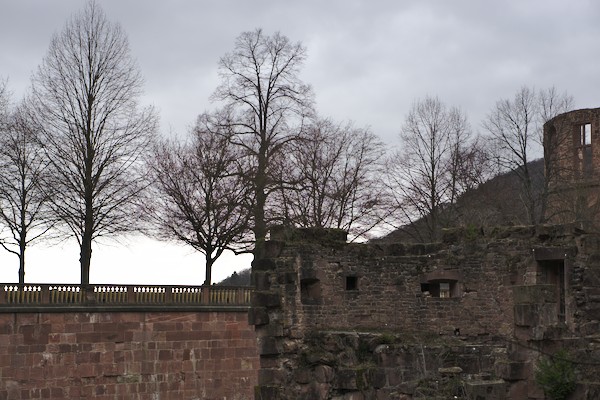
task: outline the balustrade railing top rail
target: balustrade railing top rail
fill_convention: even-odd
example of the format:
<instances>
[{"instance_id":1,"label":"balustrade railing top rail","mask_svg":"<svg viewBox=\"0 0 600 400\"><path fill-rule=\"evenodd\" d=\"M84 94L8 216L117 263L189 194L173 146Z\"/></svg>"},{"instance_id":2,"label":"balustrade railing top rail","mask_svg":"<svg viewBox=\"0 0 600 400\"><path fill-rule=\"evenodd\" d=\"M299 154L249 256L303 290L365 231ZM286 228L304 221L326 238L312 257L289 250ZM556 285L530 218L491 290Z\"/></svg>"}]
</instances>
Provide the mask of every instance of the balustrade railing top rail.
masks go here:
<instances>
[{"instance_id":1,"label":"balustrade railing top rail","mask_svg":"<svg viewBox=\"0 0 600 400\"><path fill-rule=\"evenodd\" d=\"M20 285L12 283L0 284L0 307L6 307L75 306L221 306L230 306L234 307L249 306L252 291L251 287L199 286L123 285L90 284L86 287L76 284L30 284Z\"/></svg>"}]
</instances>

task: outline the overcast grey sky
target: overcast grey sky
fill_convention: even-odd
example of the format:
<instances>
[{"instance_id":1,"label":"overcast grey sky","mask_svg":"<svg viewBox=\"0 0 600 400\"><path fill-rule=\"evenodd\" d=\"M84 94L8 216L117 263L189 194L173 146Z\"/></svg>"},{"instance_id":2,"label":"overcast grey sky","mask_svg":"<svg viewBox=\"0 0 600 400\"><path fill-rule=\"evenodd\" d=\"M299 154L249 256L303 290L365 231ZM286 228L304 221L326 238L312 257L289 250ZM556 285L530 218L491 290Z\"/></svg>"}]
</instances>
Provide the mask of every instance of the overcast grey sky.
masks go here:
<instances>
[{"instance_id":1,"label":"overcast grey sky","mask_svg":"<svg viewBox=\"0 0 600 400\"><path fill-rule=\"evenodd\" d=\"M600 2L591 0L526 0L492 1L477 0L401 1L352 0L338 1L256 1L233 0L211 1L101 0L100 4L110 20L119 22L129 36L131 50L145 78L145 102L155 105L161 116L161 131L164 135L184 133L199 113L212 107L209 97L218 84L217 59L233 48L235 38L242 32L261 27L268 34L278 31L306 46L308 57L301 75L305 82L313 85L318 113L339 121L352 120L359 126L368 126L390 145L396 145L400 125L413 102L427 95L437 96L448 105L459 106L466 112L475 131L480 130L480 122L499 99L510 97L523 85L545 88L553 85L574 96L576 108L599 107L600 102L596 93L600 85ZM52 34L62 29L67 19L85 5L82 0L0 0L0 77L7 78L16 100L25 93L31 75L46 53ZM151 260L140 263L139 240L135 238L129 245L97 248L92 259L92 281L106 281L105 276L95 275L103 262L117 265L116 270L145 271L142 277L138 271L127 282L161 280L163 275L149 273L161 267ZM173 265L168 283L202 283L203 272L197 266L201 259L184 250L145 241L142 252L157 251ZM72 281L77 281L77 251L62 269L76 272ZM214 273L217 280L231 272L229 264ZM32 265L31 280L47 280L47 275L36 275L37 267ZM190 271L175 273L179 265L189 265ZM102 259L109 254L121 254L117 259ZM192 270L198 279L186 277Z\"/></svg>"}]
</instances>

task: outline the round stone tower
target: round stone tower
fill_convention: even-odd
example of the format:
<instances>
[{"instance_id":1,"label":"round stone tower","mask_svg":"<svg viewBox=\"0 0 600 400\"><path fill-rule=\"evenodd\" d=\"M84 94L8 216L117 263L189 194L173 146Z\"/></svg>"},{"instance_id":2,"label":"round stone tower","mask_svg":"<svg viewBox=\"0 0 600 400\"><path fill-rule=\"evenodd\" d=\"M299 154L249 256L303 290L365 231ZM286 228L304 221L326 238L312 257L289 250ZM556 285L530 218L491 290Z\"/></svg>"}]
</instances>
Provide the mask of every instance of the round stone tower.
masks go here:
<instances>
[{"instance_id":1,"label":"round stone tower","mask_svg":"<svg viewBox=\"0 0 600 400\"><path fill-rule=\"evenodd\" d=\"M561 114L550 120L544 126L544 146L545 172L548 191L548 201L545 215L550 222L557 223L575 223L582 228L588 230L596 230L600 225L600 108L576 110Z\"/></svg>"}]
</instances>

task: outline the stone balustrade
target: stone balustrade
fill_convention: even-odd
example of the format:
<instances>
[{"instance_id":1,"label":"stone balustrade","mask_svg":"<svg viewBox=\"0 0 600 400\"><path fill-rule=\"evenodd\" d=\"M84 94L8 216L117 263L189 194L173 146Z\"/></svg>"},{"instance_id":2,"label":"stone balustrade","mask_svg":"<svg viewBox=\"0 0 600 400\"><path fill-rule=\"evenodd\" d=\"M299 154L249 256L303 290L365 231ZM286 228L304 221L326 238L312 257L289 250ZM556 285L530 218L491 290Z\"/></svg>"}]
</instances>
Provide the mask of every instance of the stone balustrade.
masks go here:
<instances>
[{"instance_id":1,"label":"stone balustrade","mask_svg":"<svg viewBox=\"0 0 600 400\"><path fill-rule=\"evenodd\" d=\"M71 309L75 307L93 309L137 309L202 308L221 309L232 308L237 310L250 307L252 287L228 286L182 286L160 285L121 285L93 284L86 286L75 284L30 284L20 285L12 283L0 284L0 312L31 311L38 309L50 310Z\"/></svg>"}]
</instances>

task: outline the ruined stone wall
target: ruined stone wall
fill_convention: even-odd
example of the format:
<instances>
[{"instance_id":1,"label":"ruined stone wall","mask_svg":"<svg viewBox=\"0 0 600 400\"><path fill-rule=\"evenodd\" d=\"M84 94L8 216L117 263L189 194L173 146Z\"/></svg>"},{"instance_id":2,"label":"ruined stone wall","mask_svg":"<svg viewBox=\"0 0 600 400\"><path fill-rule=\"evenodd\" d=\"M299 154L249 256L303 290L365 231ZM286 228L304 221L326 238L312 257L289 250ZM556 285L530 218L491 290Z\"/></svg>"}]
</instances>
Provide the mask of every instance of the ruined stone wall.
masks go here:
<instances>
[{"instance_id":1,"label":"ruined stone wall","mask_svg":"<svg viewBox=\"0 0 600 400\"><path fill-rule=\"evenodd\" d=\"M434 389L437 381L440 391L462 390L461 398L500 399L541 399L545 397L533 378L537 359L563 346L569 347L576 360L586 359L578 373L581 381L594 382L600 370L600 350L595 348L593 338L597 331L600 308L600 243L597 235L587 234L570 226L518 227L483 232L464 229L446 233L443 244L405 245L395 243L347 244L332 239L325 231L322 238L313 231L305 238L302 231L268 243L269 258L255 262L253 273L256 287L250 321L256 325L261 366L256 398L299 399L415 399ZM449 298L439 297L440 288L435 283L449 283ZM594 393L586 389L579 398L594 398Z\"/></svg>"},{"instance_id":2,"label":"ruined stone wall","mask_svg":"<svg viewBox=\"0 0 600 400\"><path fill-rule=\"evenodd\" d=\"M247 324L247 312L104 312L90 313L69 311L49 313L0 313L0 399L172 399L251 399L257 379L258 359L254 329Z\"/></svg>"},{"instance_id":3,"label":"ruined stone wall","mask_svg":"<svg viewBox=\"0 0 600 400\"><path fill-rule=\"evenodd\" d=\"M289 312L285 314L291 319L284 324L292 330L337 329L392 329L407 332L425 332L448 335L459 329L462 335L512 335L512 285L523 284L526 270L535 268L531 243L513 239L509 246L500 241L490 243L474 239L461 244L451 242L458 239L447 235L447 243L423 245L379 244L346 244L342 246L325 248L315 243L282 244L276 258L264 261L264 269L258 264L254 271L260 286L276 291ZM435 297L422 290L422 284L439 280L450 280L455 283L450 299ZM347 278L356 279L356 287L347 290Z\"/></svg>"}]
</instances>

